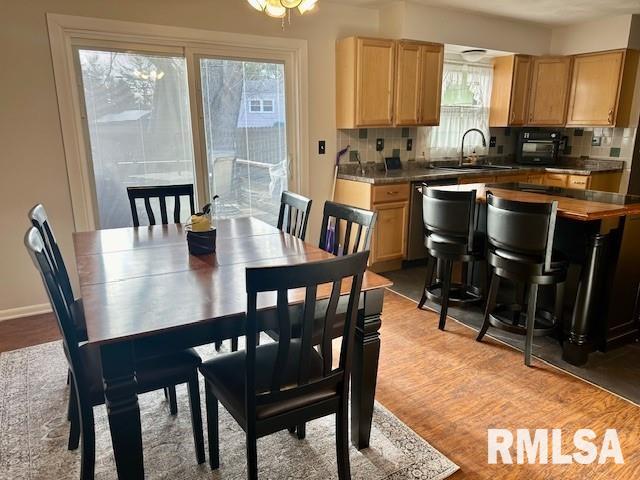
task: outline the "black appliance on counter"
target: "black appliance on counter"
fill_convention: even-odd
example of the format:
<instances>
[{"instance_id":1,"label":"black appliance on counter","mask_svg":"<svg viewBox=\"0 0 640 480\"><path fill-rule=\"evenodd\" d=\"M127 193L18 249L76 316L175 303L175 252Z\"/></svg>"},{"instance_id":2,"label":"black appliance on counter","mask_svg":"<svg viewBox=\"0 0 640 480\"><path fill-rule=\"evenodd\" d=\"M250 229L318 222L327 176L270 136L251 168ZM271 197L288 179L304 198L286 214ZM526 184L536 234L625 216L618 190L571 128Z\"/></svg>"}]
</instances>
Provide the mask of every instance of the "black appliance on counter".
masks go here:
<instances>
[{"instance_id":1,"label":"black appliance on counter","mask_svg":"<svg viewBox=\"0 0 640 480\"><path fill-rule=\"evenodd\" d=\"M561 150L565 141L559 131L523 129L518 136L518 143L516 153L516 163L526 165L551 165L556 163Z\"/></svg>"}]
</instances>

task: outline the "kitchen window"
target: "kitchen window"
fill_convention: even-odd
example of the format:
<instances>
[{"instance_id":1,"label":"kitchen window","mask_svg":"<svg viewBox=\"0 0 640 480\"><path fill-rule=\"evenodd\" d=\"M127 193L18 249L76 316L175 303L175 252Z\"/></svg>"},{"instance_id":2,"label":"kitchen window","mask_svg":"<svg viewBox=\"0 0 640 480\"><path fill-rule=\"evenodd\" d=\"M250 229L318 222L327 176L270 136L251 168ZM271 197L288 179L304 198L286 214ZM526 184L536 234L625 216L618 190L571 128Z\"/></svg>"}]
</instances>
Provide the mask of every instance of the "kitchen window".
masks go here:
<instances>
[{"instance_id":1,"label":"kitchen window","mask_svg":"<svg viewBox=\"0 0 640 480\"><path fill-rule=\"evenodd\" d=\"M462 135L470 128L477 128L484 132L487 139L489 138L489 111L493 70L491 66L482 64L474 64L445 61L443 71L443 78L440 125L431 129L430 134L431 157L442 157L459 155ZM486 153L482 146L480 135L476 134L470 134L465 144L466 155L475 149L477 153Z\"/></svg>"}]
</instances>

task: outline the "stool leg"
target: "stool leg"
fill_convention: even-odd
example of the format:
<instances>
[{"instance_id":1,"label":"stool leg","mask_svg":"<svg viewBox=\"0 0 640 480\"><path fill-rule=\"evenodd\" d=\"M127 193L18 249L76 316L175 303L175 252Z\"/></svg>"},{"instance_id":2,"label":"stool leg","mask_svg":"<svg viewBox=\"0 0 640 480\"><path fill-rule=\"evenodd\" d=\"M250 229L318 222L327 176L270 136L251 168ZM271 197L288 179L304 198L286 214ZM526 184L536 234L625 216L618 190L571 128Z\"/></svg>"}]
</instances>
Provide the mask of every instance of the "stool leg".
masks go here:
<instances>
[{"instance_id":1,"label":"stool leg","mask_svg":"<svg viewBox=\"0 0 640 480\"><path fill-rule=\"evenodd\" d=\"M444 268L442 283L441 296L441 309L438 329L444 330L445 326L449 300L449 296L451 284L451 280L453 265L453 261L449 260L445 260L443 268Z\"/></svg>"},{"instance_id":2,"label":"stool leg","mask_svg":"<svg viewBox=\"0 0 640 480\"><path fill-rule=\"evenodd\" d=\"M525 349L525 365L529 367L531 366L531 359L535 325L535 317L537 298L538 288L538 284L530 284L529 295L527 314Z\"/></svg>"},{"instance_id":3,"label":"stool leg","mask_svg":"<svg viewBox=\"0 0 640 480\"><path fill-rule=\"evenodd\" d=\"M481 328L476 339L475 340L480 342L486 333L490 325L489 318L491 311L495 308L496 304L497 295L500 282L500 277L494 273L492 275L485 308L484 320Z\"/></svg>"},{"instance_id":4,"label":"stool leg","mask_svg":"<svg viewBox=\"0 0 640 480\"><path fill-rule=\"evenodd\" d=\"M422 309L427 299L426 292L428 287L429 288L432 283L432 279L435 267L435 259L429 255L427 261L427 269L424 287L421 299L418 306L419 309Z\"/></svg>"},{"instance_id":5,"label":"stool leg","mask_svg":"<svg viewBox=\"0 0 640 480\"><path fill-rule=\"evenodd\" d=\"M562 282L555 285L555 298L554 313L556 324L556 333L561 341L563 340L564 336L563 319L564 297L565 282Z\"/></svg>"}]
</instances>

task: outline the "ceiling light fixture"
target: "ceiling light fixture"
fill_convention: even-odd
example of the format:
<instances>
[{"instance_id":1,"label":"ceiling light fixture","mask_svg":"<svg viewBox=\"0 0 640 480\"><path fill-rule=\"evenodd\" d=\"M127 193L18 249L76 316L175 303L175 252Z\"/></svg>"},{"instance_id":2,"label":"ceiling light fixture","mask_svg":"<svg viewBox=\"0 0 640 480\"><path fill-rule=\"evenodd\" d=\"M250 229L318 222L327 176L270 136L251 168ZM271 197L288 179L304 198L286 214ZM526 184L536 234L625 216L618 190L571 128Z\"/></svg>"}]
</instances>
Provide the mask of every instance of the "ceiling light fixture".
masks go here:
<instances>
[{"instance_id":1,"label":"ceiling light fixture","mask_svg":"<svg viewBox=\"0 0 640 480\"><path fill-rule=\"evenodd\" d=\"M282 19L283 25L284 28L284 18L288 17L289 24L291 20L291 11L297 8L301 15L313 10L318 0L247 0L250 5L255 9L262 12L271 17Z\"/></svg>"},{"instance_id":2,"label":"ceiling light fixture","mask_svg":"<svg viewBox=\"0 0 640 480\"><path fill-rule=\"evenodd\" d=\"M486 54L487 54L487 50L483 49L468 49L470 50L465 50L460 53L464 61L472 63L478 62L485 58Z\"/></svg>"}]
</instances>

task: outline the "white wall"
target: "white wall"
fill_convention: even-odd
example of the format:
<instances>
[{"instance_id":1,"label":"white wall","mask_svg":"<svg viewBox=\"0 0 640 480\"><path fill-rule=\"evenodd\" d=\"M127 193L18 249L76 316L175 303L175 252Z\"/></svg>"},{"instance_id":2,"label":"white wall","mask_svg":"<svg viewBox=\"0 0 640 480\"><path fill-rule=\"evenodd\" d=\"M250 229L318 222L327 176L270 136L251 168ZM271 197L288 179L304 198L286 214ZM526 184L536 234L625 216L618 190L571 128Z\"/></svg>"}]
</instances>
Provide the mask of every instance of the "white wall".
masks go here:
<instances>
[{"instance_id":1,"label":"white wall","mask_svg":"<svg viewBox=\"0 0 640 480\"><path fill-rule=\"evenodd\" d=\"M632 20L632 15L623 15L619 16L609 17L596 20L554 29L552 31L550 53L560 55L567 55L624 48L628 47Z\"/></svg>"}]
</instances>

